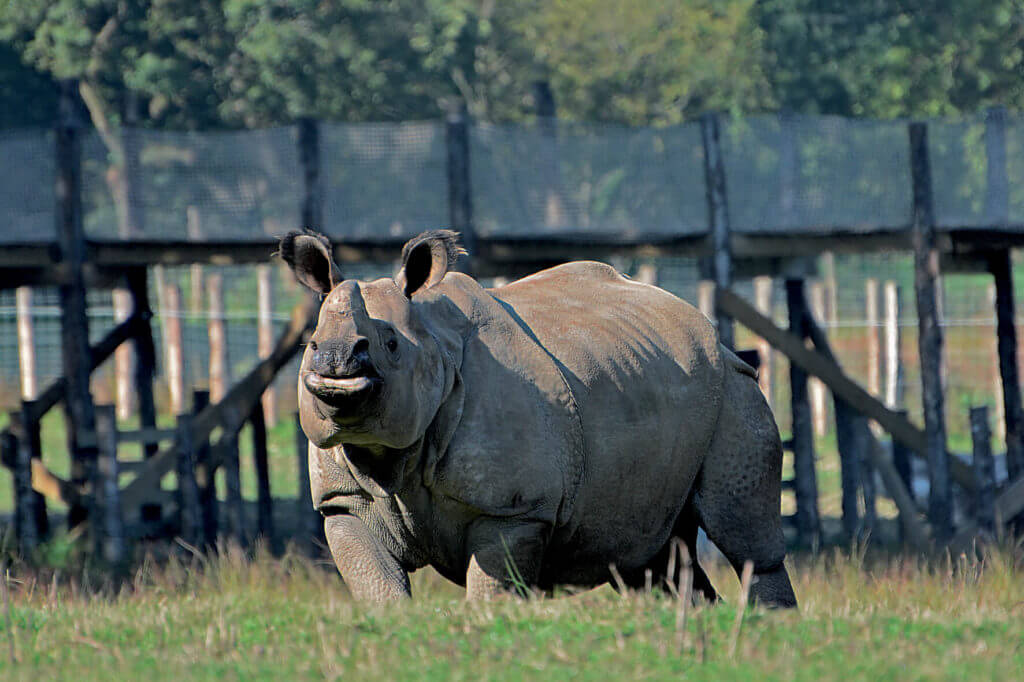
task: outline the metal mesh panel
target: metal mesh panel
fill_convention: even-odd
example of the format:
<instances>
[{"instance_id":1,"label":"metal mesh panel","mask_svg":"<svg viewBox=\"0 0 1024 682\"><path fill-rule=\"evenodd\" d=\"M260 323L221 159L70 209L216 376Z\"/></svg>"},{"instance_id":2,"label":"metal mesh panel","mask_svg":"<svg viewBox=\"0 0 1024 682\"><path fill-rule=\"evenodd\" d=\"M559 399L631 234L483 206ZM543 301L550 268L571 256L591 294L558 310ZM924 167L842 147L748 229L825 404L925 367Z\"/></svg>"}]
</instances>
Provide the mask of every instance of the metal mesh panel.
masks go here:
<instances>
[{"instance_id":1,"label":"metal mesh panel","mask_svg":"<svg viewBox=\"0 0 1024 682\"><path fill-rule=\"evenodd\" d=\"M730 121L723 129L721 142L725 168L730 224L738 232L765 232L781 230L824 231L831 228L859 229L904 227L909 224L911 213L911 185L906 123L896 121L864 121L831 117L790 117L759 116Z\"/></svg>"},{"instance_id":2,"label":"metal mesh panel","mask_svg":"<svg viewBox=\"0 0 1024 682\"><path fill-rule=\"evenodd\" d=\"M46 130L26 129L0 133L0 156L4 169L0 183L0 242L9 244L29 241L35 242L55 239L55 198L54 194L55 162L53 133Z\"/></svg>"},{"instance_id":3,"label":"metal mesh panel","mask_svg":"<svg viewBox=\"0 0 1024 682\"><path fill-rule=\"evenodd\" d=\"M935 218L938 225L946 227L965 227L989 224L996 218L989 219L986 215L987 172L987 158L984 140L985 126L981 119L958 121L928 121L929 158L932 174Z\"/></svg>"},{"instance_id":4,"label":"metal mesh panel","mask_svg":"<svg viewBox=\"0 0 1024 682\"><path fill-rule=\"evenodd\" d=\"M1008 206L1009 220L1011 224L1024 225L1024 117L1018 116L1009 120L1006 129L1006 146L1008 185L1009 189Z\"/></svg>"},{"instance_id":5,"label":"metal mesh panel","mask_svg":"<svg viewBox=\"0 0 1024 682\"><path fill-rule=\"evenodd\" d=\"M331 236L364 239L413 236L425 230L444 226L448 223L446 153L443 124L437 122L340 124L321 124L321 157L324 192L324 231Z\"/></svg>"},{"instance_id":6,"label":"metal mesh panel","mask_svg":"<svg viewBox=\"0 0 1024 682\"><path fill-rule=\"evenodd\" d=\"M136 177L140 224L137 231L122 236L113 191L118 171L112 155L96 133L88 133L83 141L83 202L86 235L93 239L174 240L226 240L273 236L294 228L300 199L301 175L298 168L295 134L289 127L263 130L197 133L135 130L126 140L128 145L137 145L140 171Z\"/></svg>"},{"instance_id":7,"label":"metal mesh panel","mask_svg":"<svg viewBox=\"0 0 1024 682\"><path fill-rule=\"evenodd\" d=\"M628 236L688 234L707 230L707 221L699 127L693 124L662 129L632 129L610 126L544 122L534 127L477 124L471 131L471 174L476 228L481 235L524 236L574 232Z\"/></svg>"}]
</instances>

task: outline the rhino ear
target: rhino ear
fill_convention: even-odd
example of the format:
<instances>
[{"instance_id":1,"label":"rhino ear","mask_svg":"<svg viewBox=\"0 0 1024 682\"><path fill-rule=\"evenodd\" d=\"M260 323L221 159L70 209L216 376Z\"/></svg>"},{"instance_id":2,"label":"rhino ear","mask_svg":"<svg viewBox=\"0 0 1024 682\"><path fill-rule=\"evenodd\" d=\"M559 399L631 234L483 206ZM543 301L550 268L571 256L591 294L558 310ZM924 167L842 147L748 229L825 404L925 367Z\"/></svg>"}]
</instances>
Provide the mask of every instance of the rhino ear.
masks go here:
<instances>
[{"instance_id":1,"label":"rhino ear","mask_svg":"<svg viewBox=\"0 0 1024 682\"><path fill-rule=\"evenodd\" d=\"M458 244L458 233L450 230L435 230L422 233L405 244L402 253L402 266L394 281L404 292L409 299L415 294L425 290L440 282L459 257L468 253Z\"/></svg>"},{"instance_id":2,"label":"rhino ear","mask_svg":"<svg viewBox=\"0 0 1024 682\"><path fill-rule=\"evenodd\" d=\"M292 270L299 282L319 294L326 295L343 279L339 268L333 261L330 242L326 236L309 230L302 232L292 232L281 238L278 253L282 257Z\"/></svg>"}]
</instances>

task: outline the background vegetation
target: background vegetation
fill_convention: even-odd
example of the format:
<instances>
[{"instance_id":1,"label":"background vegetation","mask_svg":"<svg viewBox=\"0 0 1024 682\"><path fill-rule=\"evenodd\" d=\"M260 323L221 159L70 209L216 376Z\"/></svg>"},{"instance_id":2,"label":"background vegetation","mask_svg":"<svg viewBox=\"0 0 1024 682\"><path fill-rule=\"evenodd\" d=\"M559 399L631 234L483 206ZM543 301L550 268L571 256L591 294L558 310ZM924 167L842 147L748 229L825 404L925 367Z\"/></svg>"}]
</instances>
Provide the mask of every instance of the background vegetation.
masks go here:
<instances>
[{"instance_id":1,"label":"background vegetation","mask_svg":"<svg viewBox=\"0 0 1024 682\"><path fill-rule=\"evenodd\" d=\"M0 14L0 126L48 124L53 118L54 78L79 77L89 113L98 128L127 118L154 127L195 128L258 126L309 116L338 120L404 120L436 117L450 98L464 98L475 116L496 121L518 120L533 109L531 82L549 81L563 118L636 124L666 124L713 109L750 113L775 110L871 117L936 116L972 112L996 103L1019 109L1024 103L1024 0L908 0L845 2L841 0L557 0L272 0L53 0L8 0Z\"/></svg>"}]
</instances>

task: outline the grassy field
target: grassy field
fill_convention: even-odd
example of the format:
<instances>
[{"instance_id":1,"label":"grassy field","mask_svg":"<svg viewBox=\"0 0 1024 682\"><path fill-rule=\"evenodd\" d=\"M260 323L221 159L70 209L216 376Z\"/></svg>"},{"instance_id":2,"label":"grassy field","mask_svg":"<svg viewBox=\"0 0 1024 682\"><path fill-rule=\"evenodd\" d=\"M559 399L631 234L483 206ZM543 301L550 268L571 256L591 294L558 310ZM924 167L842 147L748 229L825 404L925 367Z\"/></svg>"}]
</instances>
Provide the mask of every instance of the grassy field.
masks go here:
<instances>
[{"instance_id":1,"label":"grassy field","mask_svg":"<svg viewBox=\"0 0 1024 682\"><path fill-rule=\"evenodd\" d=\"M679 601L649 594L619 595L607 587L570 597L466 604L460 591L430 572L414 575L414 602L395 606L367 608L352 603L330 566L289 555L277 560L261 554L251 561L233 552L200 567L175 563L142 567L120 592L86 591L78 581L47 574L11 574L4 615L0 617L0 680L277 680L427 679L434 680L686 679L747 680L1018 679L1024 664L1024 571L1019 553L1004 548L977 561L964 558L928 567L914 559L838 554L789 561L801 607L796 613L747 609L737 630L738 581L724 565L712 566L712 578L729 603L681 610Z\"/></svg>"}]
</instances>

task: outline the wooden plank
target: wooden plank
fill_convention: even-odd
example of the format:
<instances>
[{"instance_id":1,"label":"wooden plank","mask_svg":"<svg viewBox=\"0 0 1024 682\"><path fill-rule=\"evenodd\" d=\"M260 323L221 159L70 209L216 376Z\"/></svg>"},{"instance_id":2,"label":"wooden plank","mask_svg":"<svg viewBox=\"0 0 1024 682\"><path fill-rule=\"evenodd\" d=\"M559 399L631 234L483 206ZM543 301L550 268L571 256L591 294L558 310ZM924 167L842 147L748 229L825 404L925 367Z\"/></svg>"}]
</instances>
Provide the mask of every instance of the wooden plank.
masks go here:
<instances>
[{"instance_id":1,"label":"wooden plank","mask_svg":"<svg viewBox=\"0 0 1024 682\"><path fill-rule=\"evenodd\" d=\"M208 326L209 350L209 384L211 399L214 403L219 402L225 395L230 381L229 372L227 340L223 295L223 276L219 273L210 273L206 279L209 311Z\"/></svg>"},{"instance_id":2,"label":"wooden plank","mask_svg":"<svg viewBox=\"0 0 1024 682\"><path fill-rule=\"evenodd\" d=\"M748 302L731 292L724 292L719 301L734 318L755 333L764 337L779 351L806 372L820 378L831 390L849 403L852 407L865 416L876 421L896 439L921 456L926 452L925 434L898 413L886 407L843 373L841 368L818 352L807 348L800 339L777 326L754 309ZM950 457L950 468L953 478L968 491L973 491L976 485L971 467L954 457Z\"/></svg>"},{"instance_id":3,"label":"wooden plank","mask_svg":"<svg viewBox=\"0 0 1024 682\"><path fill-rule=\"evenodd\" d=\"M978 487L974 493L974 511L976 522L981 530L991 533L995 531L995 471L994 460L991 449L991 435L989 425L988 406L971 407L969 414L971 435L973 446L973 465Z\"/></svg>"},{"instance_id":4,"label":"wooden plank","mask_svg":"<svg viewBox=\"0 0 1024 682\"><path fill-rule=\"evenodd\" d=\"M706 199L708 208L709 231L712 236L712 268L716 292L728 290L732 284L732 248L724 166L720 145L720 127L718 114L706 113L700 118L704 167ZM726 315L716 303L716 314L719 337L724 345L732 350L736 346L732 320Z\"/></svg>"},{"instance_id":5,"label":"wooden plank","mask_svg":"<svg viewBox=\"0 0 1024 682\"><path fill-rule=\"evenodd\" d=\"M898 507L901 532L904 542L918 551L930 550L930 530L925 522L920 519L914 502L892 463L887 457L881 444L869 430L867 434L869 445L868 452L873 466L878 472L891 498Z\"/></svg>"},{"instance_id":6,"label":"wooden plank","mask_svg":"<svg viewBox=\"0 0 1024 682\"><path fill-rule=\"evenodd\" d=\"M309 444L301 425L300 415L297 411L294 416L298 482L298 496L296 502L296 517L298 521L297 538L299 551L311 556L316 555L316 547L314 539L320 534L322 526L319 512L314 509L311 490L310 471Z\"/></svg>"},{"instance_id":7,"label":"wooden plank","mask_svg":"<svg viewBox=\"0 0 1024 682\"><path fill-rule=\"evenodd\" d=\"M211 449L208 435L193 443L196 461L196 473L199 490L203 531L202 535L205 546L209 548L215 547L217 543L219 521L218 502L215 475L211 460ZM197 415L202 413L209 404L209 392L205 390L193 390L193 414Z\"/></svg>"},{"instance_id":8,"label":"wooden plank","mask_svg":"<svg viewBox=\"0 0 1024 682\"><path fill-rule=\"evenodd\" d=\"M820 543L821 529L818 507L818 493L816 477L813 427L807 374L797 363L790 363L792 434L794 458L794 489L796 500L796 518L799 541L804 546L815 547ZM806 338L810 315L804 293L804 281L786 279L787 304L791 334Z\"/></svg>"},{"instance_id":9,"label":"wooden plank","mask_svg":"<svg viewBox=\"0 0 1024 682\"><path fill-rule=\"evenodd\" d=\"M81 195L82 177L81 159L82 155L81 129L82 123L77 114L77 81L67 80L61 82L56 140L57 171L55 192L58 218L57 243L60 259L68 268L67 279L58 289L61 311L61 355L63 363L63 376L66 381L65 402L68 420L67 437L72 463L72 482L81 486L88 482L96 455L95 449L78 446L77 437L80 432L95 430L95 417L90 387L91 359L85 283L83 269L87 260ZM88 511L78 504L69 509L68 526L73 527L85 520Z\"/></svg>"},{"instance_id":10,"label":"wooden plank","mask_svg":"<svg viewBox=\"0 0 1024 682\"><path fill-rule=\"evenodd\" d=\"M36 524L31 476L31 449L25 441L8 431L0 435L0 448L3 452L1 457L12 464L12 472L14 500L14 530L20 552L28 557L40 541L40 534Z\"/></svg>"},{"instance_id":11,"label":"wooden plank","mask_svg":"<svg viewBox=\"0 0 1024 682\"><path fill-rule=\"evenodd\" d=\"M995 511L997 522L1007 523L1015 518L1022 513L1024 513L1024 476L1020 476L1014 482L1004 487L1002 491L997 495L995 502Z\"/></svg>"},{"instance_id":12,"label":"wooden plank","mask_svg":"<svg viewBox=\"0 0 1024 682\"><path fill-rule=\"evenodd\" d=\"M268 264L257 266L258 351L258 355L261 359L267 357L272 351L274 342L273 327L273 272ZM262 395L262 407L266 424L272 427L276 424L276 390L272 383Z\"/></svg>"},{"instance_id":13,"label":"wooden plank","mask_svg":"<svg viewBox=\"0 0 1024 682\"><path fill-rule=\"evenodd\" d=\"M774 392L773 373L774 365L771 345L762 338L758 337L756 344L757 351L760 359L760 366L758 370L758 383L770 408L774 405ZM769 276L754 277L755 304L758 310L767 317L771 318L773 308L774 280Z\"/></svg>"},{"instance_id":14,"label":"wooden plank","mask_svg":"<svg viewBox=\"0 0 1024 682\"><path fill-rule=\"evenodd\" d=\"M258 532L272 548L276 548L276 539L274 531L272 502L268 456L266 424L262 405L257 404L250 417L250 423L252 431L252 440L254 467L257 480L257 528Z\"/></svg>"},{"instance_id":15,"label":"wooden plank","mask_svg":"<svg viewBox=\"0 0 1024 682\"><path fill-rule=\"evenodd\" d=\"M942 370L943 354L943 343L940 312L941 290L939 251L936 245L931 173L928 151L927 125L914 121L908 128L913 186L912 237L915 267L915 288L918 317L918 344L920 361L929 482L928 511L929 519L940 540L951 538L953 531L953 506L951 481L947 451Z\"/></svg>"},{"instance_id":16,"label":"wooden plank","mask_svg":"<svg viewBox=\"0 0 1024 682\"><path fill-rule=\"evenodd\" d=\"M16 291L16 308L19 367L22 400L33 400L36 396L38 389L35 354L35 346L32 313L32 289L28 287L19 287Z\"/></svg>"},{"instance_id":17,"label":"wooden plank","mask_svg":"<svg viewBox=\"0 0 1024 682\"><path fill-rule=\"evenodd\" d=\"M901 358L901 336L899 323L902 308L901 288L892 280L884 282L884 332L885 366L885 404L892 409L898 409L902 407L904 396L904 374Z\"/></svg>"},{"instance_id":18,"label":"wooden plank","mask_svg":"<svg viewBox=\"0 0 1024 682\"><path fill-rule=\"evenodd\" d=\"M149 303L147 268L134 268L125 274L132 303L133 316L138 319L133 340L135 355L135 364L134 383L137 396L140 423L143 429L156 428L156 410L153 386L156 364L156 353L151 324L152 313ZM146 457L152 457L158 449L154 443L144 443L144 452Z\"/></svg>"},{"instance_id":19,"label":"wooden plank","mask_svg":"<svg viewBox=\"0 0 1024 682\"><path fill-rule=\"evenodd\" d=\"M192 439L192 414L185 413L178 416L178 441L176 469L177 481L177 500L180 523L180 536L189 546L200 547L203 540L203 522L199 491L196 479L196 467L195 448Z\"/></svg>"},{"instance_id":20,"label":"wooden plank","mask_svg":"<svg viewBox=\"0 0 1024 682\"><path fill-rule=\"evenodd\" d=\"M140 443L146 445L157 444L161 441L177 437L178 430L171 428L146 428L118 431L116 435L117 443ZM94 447L98 446L98 440L95 432L87 432L82 434L80 440L83 446Z\"/></svg>"},{"instance_id":21,"label":"wooden plank","mask_svg":"<svg viewBox=\"0 0 1024 682\"><path fill-rule=\"evenodd\" d=\"M99 444L96 464L93 470L94 477L92 483L94 493L90 513L90 528L93 536L94 552L107 566L118 567L122 565L126 557L125 530L119 495L116 426L116 409L114 405L96 406L96 425Z\"/></svg>"},{"instance_id":22,"label":"wooden plank","mask_svg":"<svg viewBox=\"0 0 1024 682\"><path fill-rule=\"evenodd\" d=\"M990 258L990 270L993 276L996 292L995 303L997 322L996 336L1002 392L1007 451L1006 461L1009 478L1013 479L1024 473L1024 417L1022 413L1021 390L1018 363L1018 347L1015 320L1015 308L1013 287L1011 254L1007 249L992 254Z\"/></svg>"},{"instance_id":23,"label":"wooden plank","mask_svg":"<svg viewBox=\"0 0 1024 682\"><path fill-rule=\"evenodd\" d=\"M166 306L160 313L166 330L163 340L165 356L165 372L170 398L171 409L174 414L182 414L185 410L184 354L182 328L182 299L180 286L174 284L165 285L165 297Z\"/></svg>"},{"instance_id":24,"label":"wooden plank","mask_svg":"<svg viewBox=\"0 0 1024 682\"><path fill-rule=\"evenodd\" d=\"M194 420L193 437L196 443L208 437L216 426L220 426L226 432L239 430L245 418L249 414L265 388L272 381L279 370L299 351L307 331L315 328L318 306L311 304L295 308L289 325L279 338L272 355L260 362L241 380L233 386L223 400L204 409ZM162 450L150 460L150 464L123 490L122 499L125 508L130 510L142 503L151 492L159 488L160 480L174 465L175 444ZM211 465L214 470L219 461L212 461Z\"/></svg>"},{"instance_id":25,"label":"wooden plank","mask_svg":"<svg viewBox=\"0 0 1024 682\"><path fill-rule=\"evenodd\" d=\"M134 350L129 344L123 344L115 350L115 401L118 419L129 420L134 411L137 395L133 382L135 371L135 355ZM115 325L125 321L130 317L132 308L130 292L123 288L116 288L111 292L114 318Z\"/></svg>"},{"instance_id":26,"label":"wooden plank","mask_svg":"<svg viewBox=\"0 0 1024 682\"><path fill-rule=\"evenodd\" d=\"M225 516L228 539L240 546L244 546L246 537L244 515L244 509L241 489L238 432L234 430L229 431L225 430L218 443L216 450L220 456L220 460L224 470L225 492Z\"/></svg>"}]
</instances>

